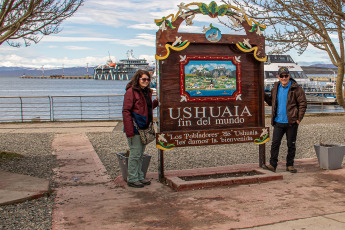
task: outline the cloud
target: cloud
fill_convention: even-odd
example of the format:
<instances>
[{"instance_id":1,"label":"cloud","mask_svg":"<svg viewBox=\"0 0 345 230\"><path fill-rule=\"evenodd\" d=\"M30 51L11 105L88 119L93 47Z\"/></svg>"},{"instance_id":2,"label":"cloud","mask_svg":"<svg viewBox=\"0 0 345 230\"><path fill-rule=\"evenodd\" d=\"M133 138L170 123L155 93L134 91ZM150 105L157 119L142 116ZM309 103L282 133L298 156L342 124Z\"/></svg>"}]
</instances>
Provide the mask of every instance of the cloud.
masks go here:
<instances>
[{"instance_id":1,"label":"cloud","mask_svg":"<svg viewBox=\"0 0 345 230\"><path fill-rule=\"evenodd\" d=\"M142 46L155 47L155 35L151 34L143 33L136 35L136 38L130 39L107 38L95 37L75 37L53 36L47 36L43 38L41 42L55 42L53 43L60 42L68 43L71 42L107 42L126 45L132 47L139 46L144 45ZM74 46L69 46L72 47L76 47Z\"/></svg>"},{"instance_id":2,"label":"cloud","mask_svg":"<svg viewBox=\"0 0 345 230\"><path fill-rule=\"evenodd\" d=\"M91 50L93 49L89 47L75 46L65 46L66 49L73 50Z\"/></svg>"},{"instance_id":3,"label":"cloud","mask_svg":"<svg viewBox=\"0 0 345 230\"><path fill-rule=\"evenodd\" d=\"M43 42L117 42L120 40L118 39L109 38L93 37L74 37L56 36L46 36L40 41Z\"/></svg>"},{"instance_id":4,"label":"cloud","mask_svg":"<svg viewBox=\"0 0 345 230\"><path fill-rule=\"evenodd\" d=\"M62 66L67 67L86 66L88 62L89 67L96 66L100 64L106 63L110 56L96 57L89 56L81 58L70 58L66 57L60 58L45 57L31 58L27 58L21 57L17 55L0 55L0 59L5 60L0 63L0 66L5 67L23 67L40 68L43 64L45 69L54 68L62 68ZM115 62L117 61L116 57L111 56L112 61Z\"/></svg>"},{"instance_id":5,"label":"cloud","mask_svg":"<svg viewBox=\"0 0 345 230\"><path fill-rule=\"evenodd\" d=\"M152 23L153 24L136 24L128 26L128 28L134 29L147 30L158 30L159 28L159 27Z\"/></svg>"}]
</instances>

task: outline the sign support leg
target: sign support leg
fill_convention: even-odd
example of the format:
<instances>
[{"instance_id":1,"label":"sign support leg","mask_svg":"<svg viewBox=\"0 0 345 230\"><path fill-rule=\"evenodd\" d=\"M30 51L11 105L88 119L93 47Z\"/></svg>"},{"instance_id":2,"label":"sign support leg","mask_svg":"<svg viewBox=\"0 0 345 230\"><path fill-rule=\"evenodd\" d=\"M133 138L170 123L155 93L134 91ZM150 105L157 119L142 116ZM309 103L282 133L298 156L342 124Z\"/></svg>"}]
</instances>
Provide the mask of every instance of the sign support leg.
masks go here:
<instances>
[{"instance_id":1,"label":"sign support leg","mask_svg":"<svg viewBox=\"0 0 345 230\"><path fill-rule=\"evenodd\" d=\"M159 181L163 183L164 181L165 183L164 167L164 151L159 149L158 152L158 165L159 169L158 167L159 177Z\"/></svg>"},{"instance_id":2,"label":"sign support leg","mask_svg":"<svg viewBox=\"0 0 345 230\"><path fill-rule=\"evenodd\" d=\"M265 154L265 150L266 144L261 144L263 145L259 145L259 167L264 167L262 166L266 164Z\"/></svg>"}]
</instances>

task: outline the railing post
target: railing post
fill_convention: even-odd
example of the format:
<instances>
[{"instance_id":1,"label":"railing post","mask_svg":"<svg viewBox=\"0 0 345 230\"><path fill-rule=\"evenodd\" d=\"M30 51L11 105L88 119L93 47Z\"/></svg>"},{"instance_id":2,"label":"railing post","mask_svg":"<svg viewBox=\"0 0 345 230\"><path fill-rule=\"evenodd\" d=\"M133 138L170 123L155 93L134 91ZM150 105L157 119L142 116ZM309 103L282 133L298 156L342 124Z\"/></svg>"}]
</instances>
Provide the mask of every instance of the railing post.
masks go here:
<instances>
[{"instance_id":1,"label":"railing post","mask_svg":"<svg viewBox=\"0 0 345 230\"><path fill-rule=\"evenodd\" d=\"M49 102L50 116L50 121L52 121L52 111L51 98L52 97L48 96Z\"/></svg>"},{"instance_id":2,"label":"railing post","mask_svg":"<svg viewBox=\"0 0 345 230\"><path fill-rule=\"evenodd\" d=\"M23 122L23 108L22 101L22 97L19 97L20 101L21 111L21 122Z\"/></svg>"},{"instance_id":3,"label":"railing post","mask_svg":"<svg viewBox=\"0 0 345 230\"><path fill-rule=\"evenodd\" d=\"M108 94L108 115L109 113L108 117L110 120L110 97Z\"/></svg>"},{"instance_id":4,"label":"railing post","mask_svg":"<svg viewBox=\"0 0 345 230\"><path fill-rule=\"evenodd\" d=\"M81 122L83 119L83 112L82 99L81 98L83 97L79 96L80 100L80 104L81 112L80 110L81 116Z\"/></svg>"},{"instance_id":5,"label":"railing post","mask_svg":"<svg viewBox=\"0 0 345 230\"><path fill-rule=\"evenodd\" d=\"M55 121L54 107L54 98L52 95L51 99L51 103L52 117L52 121Z\"/></svg>"}]
</instances>

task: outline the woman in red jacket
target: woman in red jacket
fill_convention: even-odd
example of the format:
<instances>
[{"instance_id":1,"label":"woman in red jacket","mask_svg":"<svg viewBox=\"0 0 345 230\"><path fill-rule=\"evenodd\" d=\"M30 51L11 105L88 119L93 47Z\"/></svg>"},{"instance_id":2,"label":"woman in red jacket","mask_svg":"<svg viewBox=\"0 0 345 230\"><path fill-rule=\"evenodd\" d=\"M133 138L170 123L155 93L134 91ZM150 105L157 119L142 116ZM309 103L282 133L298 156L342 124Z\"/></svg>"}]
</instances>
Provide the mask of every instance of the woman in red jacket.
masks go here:
<instances>
[{"instance_id":1,"label":"woman in red jacket","mask_svg":"<svg viewBox=\"0 0 345 230\"><path fill-rule=\"evenodd\" d=\"M140 129L146 129L153 120L153 110L158 104L157 98L152 102L152 91L150 87L151 76L147 70L138 70L128 83L126 88L126 92L124 98L122 114L123 114L124 131L126 134L130 152L128 164L128 173L127 182L128 186L139 188L145 185L150 185L151 181L144 179L144 174L141 169L142 167L143 155L146 145L142 144L139 133L132 123L134 119Z\"/></svg>"}]
</instances>

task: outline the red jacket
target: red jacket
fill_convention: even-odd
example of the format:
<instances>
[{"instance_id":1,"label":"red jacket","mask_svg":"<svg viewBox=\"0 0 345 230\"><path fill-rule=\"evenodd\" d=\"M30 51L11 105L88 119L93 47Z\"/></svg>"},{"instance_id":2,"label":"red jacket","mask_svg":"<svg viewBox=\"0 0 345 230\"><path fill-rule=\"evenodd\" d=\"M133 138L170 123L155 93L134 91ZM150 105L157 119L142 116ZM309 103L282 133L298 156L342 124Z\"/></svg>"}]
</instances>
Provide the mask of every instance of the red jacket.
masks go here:
<instances>
[{"instance_id":1,"label":"red jacket","mask_svg":"<svg viewBox=\"0 0 345 230\"><path fill-rule=\"evenodd\" d=\"M123 116L124 131L127 137L132 137L136 134L139 134L135 128L133 124L133 120L134 118L139 128L146 127L148 120L148 107L144 95L139 88L134 88L127 84L126 91L124 97L123 108L122 112ZM152 110L158 106L158 101L155 99L152 104ZM149 91L149 97L152 98L152 90Z\"/></svg>"}]
</instances>

